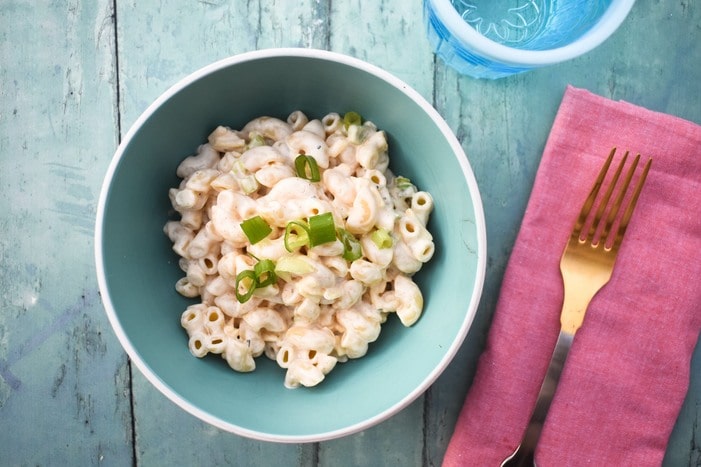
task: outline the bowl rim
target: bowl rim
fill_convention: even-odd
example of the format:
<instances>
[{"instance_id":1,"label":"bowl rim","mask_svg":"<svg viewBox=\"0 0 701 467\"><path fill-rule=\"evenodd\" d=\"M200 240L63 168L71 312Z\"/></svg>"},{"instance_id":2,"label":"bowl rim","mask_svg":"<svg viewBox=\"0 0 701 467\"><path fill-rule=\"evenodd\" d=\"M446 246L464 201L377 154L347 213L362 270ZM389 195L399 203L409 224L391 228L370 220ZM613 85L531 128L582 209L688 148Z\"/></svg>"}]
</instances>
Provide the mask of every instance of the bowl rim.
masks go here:
<instances>
[{"instance_id":1,"label":"bowl rim","mask_svg":"<svg viewBox=\"0 0 701 467\"><path fill-rule=\"evenodd\" d=\"M302 443L323 441L350 435L371 427L397 414L427 390L447 367L454 357L464 341L475 317L483 289L486 272L486 229L483 206L475 177L468 160L459 142L445 121L427 100L406 83L383 69L364 61L341 53L309 48L268 48L233 55L202 67L181 79L169 88L150 104L134 122L120 142L111 160L104 177L97 206L94 240L94 253L98 284L104 308L111 326L127 355L147 380L172 402L190 414L209 424L225 431L253 439L283 443ZM246 428L223 420L199 408L183 398L153 372L134 347L121 324L110 296L107 278L104 270L103 229L105 211L113 178L126 149L137 132L165 101L192 83L210 74L231 66L251 61L287 57L309 58L340 63L359 69L377 77L401 91L425 111L447 140L463 172L474 207L477 248L477 260L474 285L470 302L458 334L435 368L426 377L421 384L396 403L374 416L352 425L331 431L313 434L295 435L272 434Z\"/></svg>"},{"instance_id":2,"label":"bowl rim","mask_svg":"<svg viewBox=\"0 0 701 467\"><path fill-rule=\"evenodd\" d=\"M528 50L509 47L489 39L478 32L464 21L449 0L424 0L432 5L437 16L462 45L471 49L476 53L486 58L514 66L536 67L555 64L578 57L594 49L611 36L623 22L632 8L636 0L613 0L600 20L588 31L575 41L567 45L547 50Z\"/></svg>"}]
</instances>

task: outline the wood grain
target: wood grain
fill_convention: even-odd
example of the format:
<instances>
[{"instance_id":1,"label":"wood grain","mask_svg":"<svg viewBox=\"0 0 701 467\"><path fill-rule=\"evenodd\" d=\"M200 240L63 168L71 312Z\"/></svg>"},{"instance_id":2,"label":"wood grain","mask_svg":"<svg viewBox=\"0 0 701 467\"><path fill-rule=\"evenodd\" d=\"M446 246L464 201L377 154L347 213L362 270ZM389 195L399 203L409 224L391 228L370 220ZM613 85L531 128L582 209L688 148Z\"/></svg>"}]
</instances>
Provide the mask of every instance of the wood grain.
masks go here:
<instances>
[{"instance_id":1,"label":"wood grain","mask_svg":"<svg viewBox=\"0 0 701 467\"><path fill-rule=\"evenodd\" d=\"M131 417L127 360L109 326L98 295L93 260L92 239L96 200L104 171L117 142L114 43L111 1L58 2L39 8L31 2L4 2L0 14L0 176L0 390L0 465L90 465L106 461L127 466L131 461Z\"/></svg>"}]
</instances>

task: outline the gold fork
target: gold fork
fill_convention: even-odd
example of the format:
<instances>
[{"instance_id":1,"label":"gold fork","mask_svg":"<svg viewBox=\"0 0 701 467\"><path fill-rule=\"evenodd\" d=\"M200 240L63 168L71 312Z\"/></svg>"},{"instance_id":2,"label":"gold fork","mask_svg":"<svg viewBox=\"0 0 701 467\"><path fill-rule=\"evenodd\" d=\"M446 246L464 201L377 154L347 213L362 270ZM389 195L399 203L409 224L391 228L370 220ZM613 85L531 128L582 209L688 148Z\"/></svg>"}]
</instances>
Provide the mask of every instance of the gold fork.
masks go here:
<instances>
[{"instance_id":1,"label":"gold fork","mask_svg":"<svg viewBox=\"0 0 701 467\"><path fill-rule=\"evenodd\" d=\"M614 147L605 162L580 212L560 261L560 267L564 285L564 299L560 318L561 328L555 348L532 415L521 443L511 455L502 462L501 467L535 466L534 452L566 359L576 331L581 327L588 306L592 298L610 279L616 258L629 222L651 165L651 158L646 161L630 195L626 197L640 158L638 153L616 191L628 155L627 151L618 166L608 187L597 204L597 199L616 151ZM624 200L626 205L623 211Z\"/></svg>"}]
</instances>

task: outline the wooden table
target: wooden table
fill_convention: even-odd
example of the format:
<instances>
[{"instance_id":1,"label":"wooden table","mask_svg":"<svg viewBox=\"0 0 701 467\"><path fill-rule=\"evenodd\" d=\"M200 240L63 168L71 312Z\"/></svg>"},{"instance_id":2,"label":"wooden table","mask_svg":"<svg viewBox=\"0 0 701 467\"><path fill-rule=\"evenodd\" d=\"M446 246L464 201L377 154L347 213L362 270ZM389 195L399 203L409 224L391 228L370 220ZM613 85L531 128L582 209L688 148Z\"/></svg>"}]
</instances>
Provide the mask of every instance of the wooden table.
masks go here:
<instances>
[{"instance_id":1,"label":"wooden table","mask_svg":"<svg viewBox=\"0 0 701 467\"><path fill-rule=\"evenodd\" d=\"M458 75L435 59L424 36L421 1L297 0L202 0L198 1L76 0L52 1L2 0L0 14L0 465L70 465L427 466L439 466L484 342L501 281L549 130L567 83L701 123L701 5L691 0L667 1L639 0L621 29L597 50L572 62L496 81L480 81ZM149 103L183 76L212 61L244 51L278 46L313 47L346 53L385 68L413 86L437 108L463 143L480 186L487 220L489 252L486 286L477 319L462 349L450 367L422 398L388 421L357 435L318 444L280 445L246 439L217 430L190 416L160 395L128 361L105 317L98 292L93 257L93 232L96 203L103 175L121 137ZM665 466L701 466L701 349L696 356L690 391L671 439Z\"/></svg>"}]
</instances>

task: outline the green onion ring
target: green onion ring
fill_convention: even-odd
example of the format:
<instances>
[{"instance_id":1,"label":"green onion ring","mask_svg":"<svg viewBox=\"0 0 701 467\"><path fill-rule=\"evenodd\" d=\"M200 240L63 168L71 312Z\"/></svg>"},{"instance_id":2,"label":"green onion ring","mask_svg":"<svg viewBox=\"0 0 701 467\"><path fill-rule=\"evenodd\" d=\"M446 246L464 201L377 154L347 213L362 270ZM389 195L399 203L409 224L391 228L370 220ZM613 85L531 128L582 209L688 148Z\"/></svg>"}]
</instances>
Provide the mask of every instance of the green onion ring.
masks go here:
<instances>
[{"instance_id":1,"label":"green onion ring","mask_svg":"<svg viewBox=\"0 0 701 467\"><path fill-rule=\"evenodd\" d=\"M275 271L275 264L272 260L268 259L264 259L255 264L254 269L256 285L259 288L265 287L275 283L277 281L277 277Z\"/></svg>"},{"instance_id":2,"label":"green onion ring","mask_svg":"<svg viewBox=\"0 0 701 467\"><path fill-rule=\"evenodd\" d=\"M241 224L241 228L249 240L252 245L257 243L267 237L272 232L272 228L268 225L266 221L259 216L255 216L245 220Z\"/></svg>"},{"instance_id":3,"label":"green onion ring","mask_svg":"<svg viewBox=\"0 0 701 467\"><path fill-rule=\"evenodd\" d=\"M349 261L353 261L360 258L362 255L362 251L361 246L359 242L356 237L345 229L340 228L336 230L339 239L343 245L344 249L343 258Z\"/></svg>"},{"instance_id":4,"label":"green onion ring","mask_svg":"<svg viewBox=\"0 0 701 467\"><path fill-rule=\"evenodd\" d=\"M362 125L362 118L357 112L351 111L344 114L343 121L344 127L346 130L352 125Z\"/></svg>"},{"instance_id":5,"label":"green onion ring","mask_svg":"<svg viewBox=\"0 0 701 467\"><path fill-rule=\"evenodd\" d=\"M304 221L291 221L286 226L284 238L284 245L287 251L291 252L303 246L309 245L309 228Z\"/></svg>"},{"instance_id":6,"label":"green onion ring","mask_svg":"<svg viewBox=\"0 0 701 467\"><path fill-rule=\"evenodd\" d=\"M322 214L316 215L309 218L309 242L311 247L334 241L336 240L336 230L332 213L328 212Z\"/></svg>"},{"instance_id":7,"label":"green onion ring","mask_svg":"<svg viewBox=\"0 0 701 467\"><path fill-rule=\"evenodd\" d=\"M382 249L391 248L393 244L392 238L387 230L383 229L378 229L371 233L371 239L375 244L378 248Z\"/></svg>"},{"instance_id":8,"label":"green onion ring","mask_svg":"<svg viewBox=\"0 0 701 467\"><path fill-rule=\"evenodd\" d=\"M237 274L235 284L235 293L237 300L241 303L246 303L250 299L254 292L256 288L257 281L256 280L256 274L254 270L244 270ZM243 286L246 287L246 284L241 282L247 279L250 283L243 294L239 289Z\"/></svg>"},{"instance_id":9,"label":"green onion ring","mask_svg":"<svg viewBox=\"0 0 701 467\"><path fill-rule=\"evenodd\" d=\"M315 159L311 156L303 154L299 154L295 160L295 170L298 177L314 182L320 181L320 173L318 165Z\"/></svg>"}]
</instances>

